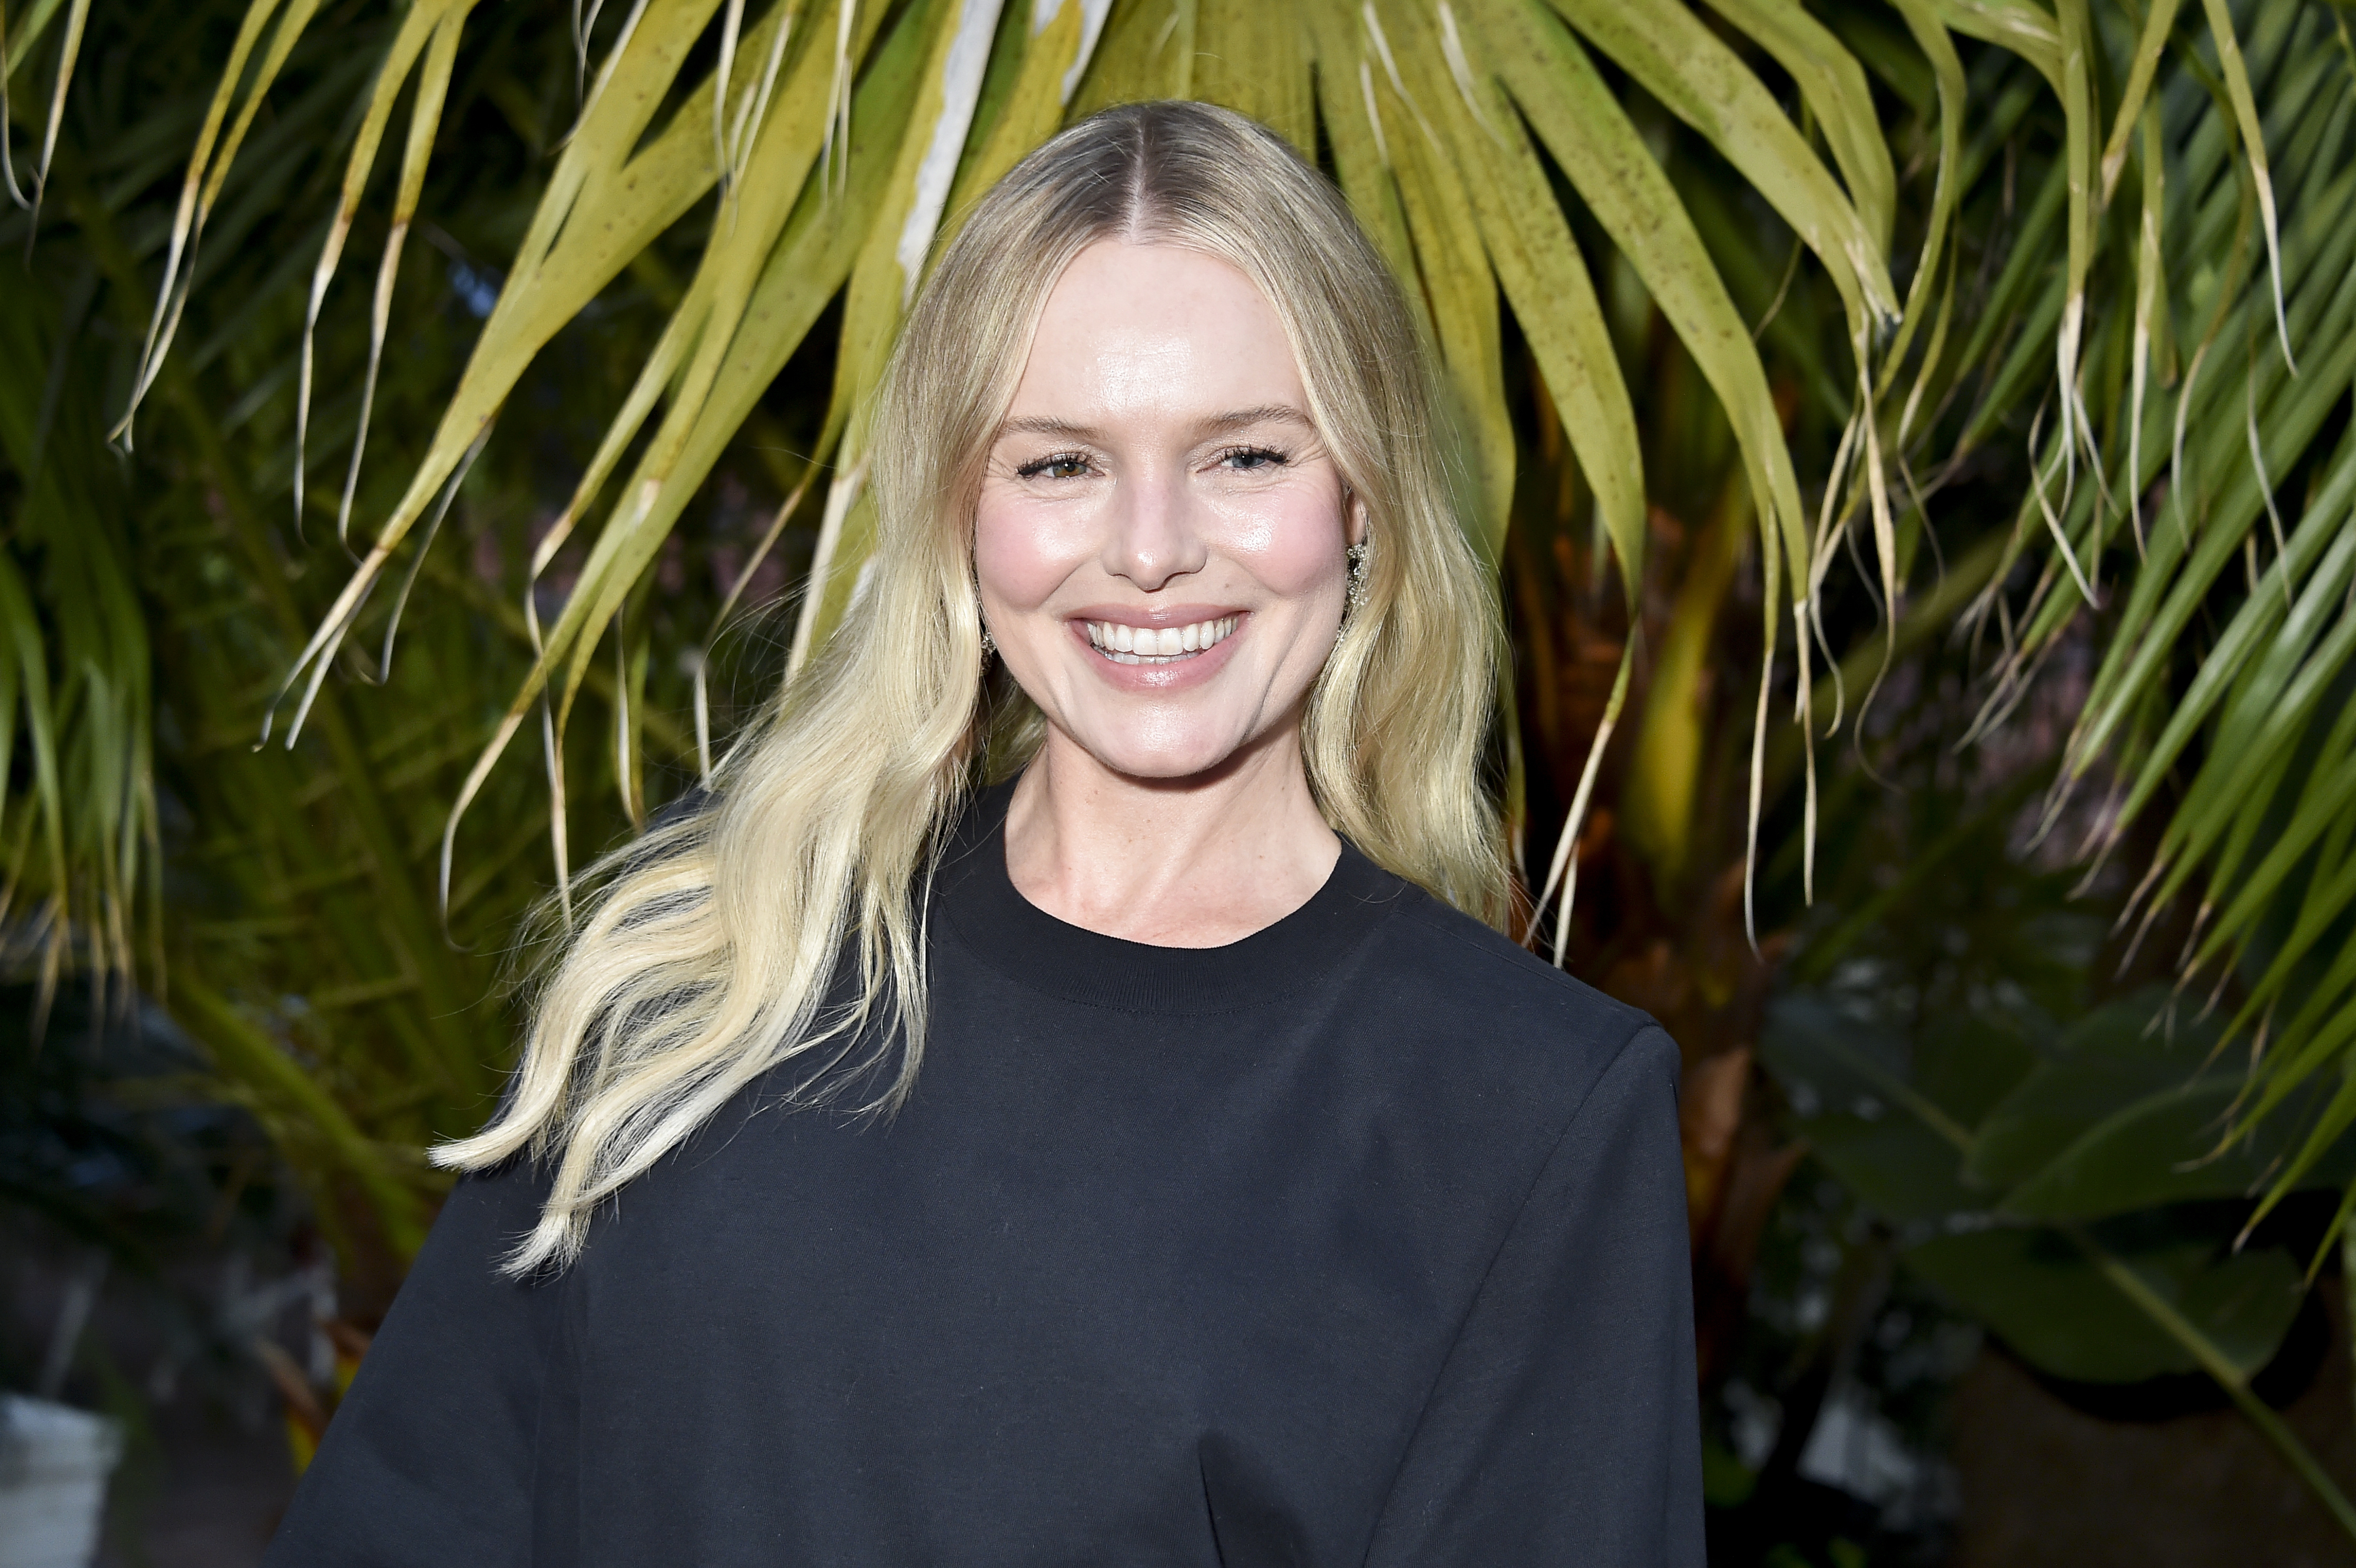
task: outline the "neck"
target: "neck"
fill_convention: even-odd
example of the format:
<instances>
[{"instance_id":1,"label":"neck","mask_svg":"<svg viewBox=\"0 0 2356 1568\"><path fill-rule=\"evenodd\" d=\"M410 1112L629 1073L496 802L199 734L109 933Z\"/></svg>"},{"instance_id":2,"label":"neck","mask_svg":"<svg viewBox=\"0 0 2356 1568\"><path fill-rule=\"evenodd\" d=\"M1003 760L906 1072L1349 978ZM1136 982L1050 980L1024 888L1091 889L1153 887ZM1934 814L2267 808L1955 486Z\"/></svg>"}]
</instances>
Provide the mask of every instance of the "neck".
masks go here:
<instances>
[{"instance_id":1,"label":"neck","mask_svg":"<svg viewBox=\"0 0 2356 1568\"><path fill-rule=\"evenodd\" d=\"M1008 808L1005 838L1009 878L1028 902L1070 925L1132 941L1181 949L1222 946L1261 930L1302 906L1324 885L1340 854L1340 842L1320 816L1307 783L1296 725L1284 725L1209 773L1182 779L1140 779L1115 773L1051 725L1040 754L1022 775Z\"/></svg>"}]
</instances>

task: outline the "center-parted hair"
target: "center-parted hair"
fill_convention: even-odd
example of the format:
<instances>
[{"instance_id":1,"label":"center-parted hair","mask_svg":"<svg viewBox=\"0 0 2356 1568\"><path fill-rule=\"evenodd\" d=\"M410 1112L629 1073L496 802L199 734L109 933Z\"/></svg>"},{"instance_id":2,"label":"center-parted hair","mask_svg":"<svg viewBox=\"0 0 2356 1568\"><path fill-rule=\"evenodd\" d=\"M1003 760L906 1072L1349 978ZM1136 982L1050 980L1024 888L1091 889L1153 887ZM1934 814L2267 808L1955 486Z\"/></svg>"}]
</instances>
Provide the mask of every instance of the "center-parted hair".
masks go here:
<instances>
[{"instance_id":1,"label":"center-parted hair","mask_svg":"<svg viewBox=\"0 0 2356 1568\"><path fill-rule=\"evenodd\" d=\"M1179 245L1234 264L1267 296L1298 360L1312 422L1371 530L1368 588L1312 689L1301 731L1309 784L1329 823L1376 863L1491 924L1503 922L1507 885L1497 825L1478 773L1494 691L1497 624L1486 575L1454 515L1427 355L1404 297L1333 188L1275 134L1231 111L1169 101L1108 109L1043 145L976 203L920 289L884 375L865 444L876 531L871 575L843 625L735 741L715 768L711 802L605 859L532 995L524 1059L506 1104L483 1133L433 1151L442 1165L479 1170L527 1152L552 1170L542 1217L507 1264L519 1274L576 1257L595 1207L677 1146L751 1081L791 1060L778 1094L810 1104L859 1086L868 1110L895 1107L915 1080L927 1032L923 901L934 859L977 779L990 717L971 546L979 485L1050 290L1076 254L1098 242ZM1037 738L1036 722L996 730Z\"/></svg>"}]
</instances>

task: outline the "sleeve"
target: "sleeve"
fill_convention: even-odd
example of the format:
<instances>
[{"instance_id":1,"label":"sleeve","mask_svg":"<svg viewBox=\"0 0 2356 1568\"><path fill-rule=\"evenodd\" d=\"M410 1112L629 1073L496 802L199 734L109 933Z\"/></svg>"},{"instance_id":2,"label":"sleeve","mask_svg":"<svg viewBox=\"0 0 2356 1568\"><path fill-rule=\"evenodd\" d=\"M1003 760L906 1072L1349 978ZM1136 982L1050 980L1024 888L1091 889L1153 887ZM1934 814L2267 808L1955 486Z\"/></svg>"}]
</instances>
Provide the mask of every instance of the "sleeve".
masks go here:
<instances>
[{"instance_id":1,"label":"sleeve","mask_svg":"<svg viewBox=\"0 0 2356 1568\"><path fill-rule=\"evenodd\" d=\"M1651 1026L1635 1034L1591 1090L1552 1152L1493 1262L1426 1404L1373 1536L1368 1567L1588 1563L1626 1568L1700 1568L1705 1560L1699 1433L1684 1186L1676 1116L1677 1050L1665 1033Z\"/></svg>"},{"instance_id":2,"label":"sleeve","mask_svg":"<svg viewBox=\"0 0 2356 1568\"><path fill-rule=\"evenodd\" d=\"M465 1178L454 1188L337 1410L263 1560L264 1568L522 1567L531 1561L533 1452L558 1286L518 1283L498 1273L497 1264L537 1215L545 1181L520 1160L492 1175Z\"/></svg>"}]
</instances>

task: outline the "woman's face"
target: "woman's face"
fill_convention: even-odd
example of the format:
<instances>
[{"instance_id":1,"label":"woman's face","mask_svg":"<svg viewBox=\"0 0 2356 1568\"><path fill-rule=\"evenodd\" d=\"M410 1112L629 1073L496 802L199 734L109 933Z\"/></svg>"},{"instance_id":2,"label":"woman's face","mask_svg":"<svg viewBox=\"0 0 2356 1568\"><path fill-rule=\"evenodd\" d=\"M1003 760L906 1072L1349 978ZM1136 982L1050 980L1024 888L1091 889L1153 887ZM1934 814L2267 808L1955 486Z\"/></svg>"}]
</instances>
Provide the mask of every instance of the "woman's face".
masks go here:
<instances>
[{"instance_id":1,"label":"woman's face","mask_svg":"<svg viewBox=\"0 0 2356 1568\"><path fill-rule=\"evenodd\" d=\"M1220 260L1173 246L1104 241L1081 252L1052 291L1007 417L991 449L978 504L974 553L985 621L1012 675L1060 734L1113 772L1134 779L1177 779L1209 772L1270 735L1290 735L1335 637L1346 592L1346 548L1364 526L1313 427L1295 358L1272 307L1245 274Z\"/></svg>"}]
</instances>

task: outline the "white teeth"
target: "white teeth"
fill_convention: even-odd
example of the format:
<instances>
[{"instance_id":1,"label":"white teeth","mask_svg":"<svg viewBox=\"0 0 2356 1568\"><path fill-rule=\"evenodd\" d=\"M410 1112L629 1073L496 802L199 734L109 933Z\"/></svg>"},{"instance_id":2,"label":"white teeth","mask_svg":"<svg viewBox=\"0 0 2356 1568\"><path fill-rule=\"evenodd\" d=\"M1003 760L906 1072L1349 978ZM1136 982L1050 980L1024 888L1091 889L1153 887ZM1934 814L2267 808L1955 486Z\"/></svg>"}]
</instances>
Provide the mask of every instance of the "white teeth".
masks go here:
<instances>
[{"instance_id":1,"label":"white teeth","mask_svg":"<svg viewBox=\"0 0 2356 1568\"><path fill-rule=\"evenodd\" d=\"M1127 664L1167 662L1208 650L1234 632L1239 619L1235 616L1178 628L1147 628L1118 622L1083 622L1090 644L1112 661Z\"/></svg>"}]
</instances>

